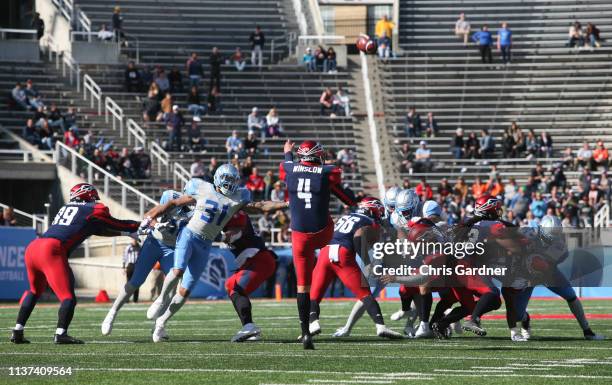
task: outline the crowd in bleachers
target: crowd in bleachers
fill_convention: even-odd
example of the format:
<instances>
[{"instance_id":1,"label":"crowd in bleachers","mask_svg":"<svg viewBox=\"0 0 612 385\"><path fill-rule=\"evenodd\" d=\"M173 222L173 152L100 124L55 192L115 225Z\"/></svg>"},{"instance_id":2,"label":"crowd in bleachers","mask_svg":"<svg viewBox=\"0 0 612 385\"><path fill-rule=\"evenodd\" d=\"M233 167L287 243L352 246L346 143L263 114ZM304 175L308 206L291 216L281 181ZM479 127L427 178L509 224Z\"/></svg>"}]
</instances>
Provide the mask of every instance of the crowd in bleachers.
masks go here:
<instances>
[{"instance_id":1,"label":"crowd in bleachers","mask_svg":"<svg viewBox=\"0 0 612 385\"><path fill-rule=\"evenodd\" d=\"M307 47L303 56L302 61L307 71L312 72L337 73L337 56L335 50L331 47L325 49L322 45L318 45L313 54L312 48Z\"/></svg>"}]
</instances>

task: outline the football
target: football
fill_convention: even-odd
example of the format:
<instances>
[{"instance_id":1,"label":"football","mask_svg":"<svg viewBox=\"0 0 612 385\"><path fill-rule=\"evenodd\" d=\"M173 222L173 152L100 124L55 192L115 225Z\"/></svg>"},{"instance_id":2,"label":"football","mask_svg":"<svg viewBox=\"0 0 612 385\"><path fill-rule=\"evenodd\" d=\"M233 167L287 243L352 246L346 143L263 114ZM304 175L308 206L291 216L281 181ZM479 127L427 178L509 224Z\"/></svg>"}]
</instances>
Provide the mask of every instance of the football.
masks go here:
<instances>
[{"instance_id":1,"label":"football","mask_svg":"<svg viewBox=\"0 0 612 385\"><path fill-rule=\"evenodd\" d=\"M361 50L367 54L375 54L377 51L377 44L375 40L371 39L369 39L365 44L365 46L363 50Z\"/></svg>"},{"instance_id":2,"label":"football","mask_svg":"<svg viewBox=\"0 0 612 385\"><path fill-rule=\"evenodd\" d=\"M359 51L365 52L366 46L369 40L368 39L366 36L360 36L357 40L356 45Z\"/></svg>"}]
</instances>

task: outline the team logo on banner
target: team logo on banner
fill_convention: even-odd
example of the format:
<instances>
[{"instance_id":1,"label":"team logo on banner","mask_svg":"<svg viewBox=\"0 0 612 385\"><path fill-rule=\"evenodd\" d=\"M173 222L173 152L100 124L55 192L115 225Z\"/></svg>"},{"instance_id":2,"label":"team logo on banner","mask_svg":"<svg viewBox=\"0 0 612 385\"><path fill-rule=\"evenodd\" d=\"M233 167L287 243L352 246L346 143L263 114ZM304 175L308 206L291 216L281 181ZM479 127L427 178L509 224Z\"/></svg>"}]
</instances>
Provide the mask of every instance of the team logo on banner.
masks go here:
<instances>
[{"instance_id":1,"label":"team logo on banner","mask_svg":"<svg viewBox=\"0 0 612 385\"><path fill-rule=\"evenodd\" d=\"M203 273L199 280L214 287L219 290L223 290L225 282L228 276L228 268L225 259L222 254L216 253L211 253L208 260L207 265Z\"/></svg>"}]
</instances>

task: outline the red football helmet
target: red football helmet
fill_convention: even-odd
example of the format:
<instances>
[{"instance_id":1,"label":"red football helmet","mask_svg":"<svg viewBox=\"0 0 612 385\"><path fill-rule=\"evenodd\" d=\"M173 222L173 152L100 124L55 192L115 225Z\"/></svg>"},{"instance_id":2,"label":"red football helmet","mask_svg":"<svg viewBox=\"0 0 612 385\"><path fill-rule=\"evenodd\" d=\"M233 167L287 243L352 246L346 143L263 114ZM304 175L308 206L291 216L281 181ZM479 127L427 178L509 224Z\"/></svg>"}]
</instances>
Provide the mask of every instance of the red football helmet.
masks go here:
<instances>
[{"instance_id":1,"label":"red football helmet","mask_svg":"<svg viewBox=\"0 0 612 385\"><path fill-rule=\"evenodd\" d=\"M366 197L358 202L358 212L359 212L378 221L384 216L385 210L384 206L381 201L377 198L373 197Z\"/></svg>"},{"instance_id":2,"label":"red football helmet","mask_svg":"<svg viewBox=\"0 0 612 385\"><path fill-rule=\"evenodd\" d=\"M475 203L475 207L474 214L480 218L493 220L497 219L501 217L502 204L501 200L491 195L485 194L477 199Z\"/></svg>"},{"instance_id":3,"label":"red football helmet","mask_svg":"<svg viewBox=\"0 0 612 385\"><path fill-rule=\"evenodd\" d=\"M324 153L323 148L319 143L311 140L307 140L302 142L298 148L297 153L300 161L316 163L323 164Z\"/></svg>"},{"instance_id":4,"label":"red football helmet","mask_svg":"<svg viewBox=\"0 0 612 385\"><path fill-rule=\"evenodd\" d=\"M80 183L71 188L70 193L70 201L77 201L92 202L100 199L100 198L96 189L93 185L86 183Z\"/></svg>"}]
</instances>

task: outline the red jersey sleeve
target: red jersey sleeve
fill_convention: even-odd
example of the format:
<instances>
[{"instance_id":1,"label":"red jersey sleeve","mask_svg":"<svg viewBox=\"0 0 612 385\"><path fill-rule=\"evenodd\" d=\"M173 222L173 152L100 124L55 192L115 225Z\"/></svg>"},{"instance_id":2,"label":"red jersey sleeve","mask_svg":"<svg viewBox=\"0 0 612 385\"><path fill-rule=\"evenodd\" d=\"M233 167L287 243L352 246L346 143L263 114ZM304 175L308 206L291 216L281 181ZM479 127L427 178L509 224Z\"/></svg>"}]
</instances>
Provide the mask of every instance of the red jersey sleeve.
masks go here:
<instances>
[{"instance_id":1,"label":"red jersey sleeve","mask_svg":"<svg viewBox=\"0 0 612 385\"><path fill-rule=\"evenodd\" d=\"M246 226L247 222L247 216L244 212L240 211L239 212L233 215L224 228L224 230L226 230L230 228L242 228Z\"/></svg>"},{"instance_id":2,"label":"red jersey sleeve","mask_svg":"<svg viewBox=\"0 0 612 385\"><path fill-rule=\"evenodd\" d=\"M356 203L355 196L351 190L342 186L342 178L341 174L342 172L340 168L336 167L329 173L329 180L331 192L341 200L345 204L349 206L354 206Z\"/></svg>"},{"instance_id":3,"label":"red jersey sleeve","mask_svg":"<svg viewBox=\"0 0 612 385\"><path fill-rule=\"evenodd\" d=\"M122 220L112 217L108 208L102 204L96 204L92 213L87 218L88 221L98 226L96 234L101 235L107 235L109 231L120 232L129 232L129 233L137 231L139 226L139 222L130 220Z\"/></svg>"}]
</instances>

